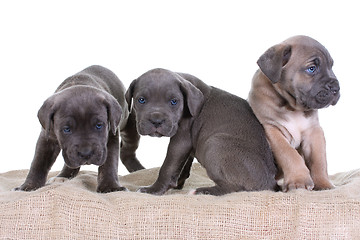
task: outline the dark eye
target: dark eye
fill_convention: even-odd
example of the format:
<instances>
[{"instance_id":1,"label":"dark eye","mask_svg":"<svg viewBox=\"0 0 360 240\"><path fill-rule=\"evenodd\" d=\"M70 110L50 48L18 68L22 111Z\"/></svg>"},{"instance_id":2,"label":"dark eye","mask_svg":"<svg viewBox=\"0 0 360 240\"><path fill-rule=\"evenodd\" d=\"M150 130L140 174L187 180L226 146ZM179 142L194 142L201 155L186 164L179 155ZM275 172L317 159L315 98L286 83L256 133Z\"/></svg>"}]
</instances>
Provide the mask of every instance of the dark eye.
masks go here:
<instances>
[{"instance_id":1,"label":"dark eye","mask_svg":"<svg viewBox=\"0 0 360 240\"><path fill-rule=\"evenodd\" d=\"M178 103L177 99L173 99L170 101L171 105L176 105Z\"/></svg>"},{"instance_id":2,"label":"dark eye","mask_svg":"<svg viewBox=\"0 0 360 240\"><path fill-rule=\"evenodd\" d=\"M71 132L71 131L70 127L66 126L63 128L63 132L66 134L72 133Z\"/></svg>"},{"instance_id":3,"label":"dark eye","mask_svg":"<svg viewBox=\"0 0 360 240\"><path fill-rule=\"evenodd\" d=\"M317 68L316 66L311 66L307 68L306 71L307 72L311 74L315 72Z\"/></svg>"},{"instance_id":4,"label":"dark eye","mask_svg":"<svg viewBox=\"0 0 360 240\"><path fill-rule=\"evenodd\" d=\"M138 102L141 104L145 104L146 102L145 98L141 97L138 99Z\"/></svg>"},{"instance_id":5,"label":"dark eye","mask_svg":"<svg viewBox=\"0 0 360 240\"><path fill-rule=\"evenodd\" d=\"M95 126L97 130L101 130L103 128L103 124L99 123L95 125Z\"/></svg>"}]
</instances>

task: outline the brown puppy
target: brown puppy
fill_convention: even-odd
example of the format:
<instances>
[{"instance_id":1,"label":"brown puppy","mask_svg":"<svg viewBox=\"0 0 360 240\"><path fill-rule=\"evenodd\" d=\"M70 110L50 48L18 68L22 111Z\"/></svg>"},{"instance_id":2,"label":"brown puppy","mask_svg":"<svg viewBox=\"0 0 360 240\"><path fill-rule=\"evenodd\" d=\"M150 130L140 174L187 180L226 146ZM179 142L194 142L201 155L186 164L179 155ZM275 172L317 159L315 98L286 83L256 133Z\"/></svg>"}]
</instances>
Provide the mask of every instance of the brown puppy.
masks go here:
<instances>
[{"instance_id":1,"label":"brown puppy","mask_svg":"<svg viewBox=\"0 0 360 240\"><path fill-rule=\"evenodd\" d=\"M318 115L318 109L336 104L340 96L339 91L339 84L332 70L333 60L328 52L320 43L309 37L303 36L295 36L269 49L261 56L257 62L260 68L254 75L251 89L248 100L255 114L263 125L269 142L279 168L283 172L284 178L283 190L286 191L298 188L313 189L319 190L333 188L333 184L328 179L324 132L319 124Z\"/></svg>"},{"instance_id":2,"label":"brown puppy","mask_svg":"<svg viewBox=\"0 0 360 240\"><path fill-rule=\"evenodd\" d=\"M239 191L273 190L277 187L275 179L276 168L272 154L263 129L246 101L229 93L207 85L195 77L188 74L176 73L163 69L152 69L132 82L126 94L126 99L130 107L133 98L133 108L136 114L137 129L140 134L159 137L163 136L170 137L167 154L156 181L152 186L140 188L140 192L162 195L170 188L181 188L189 174L190 169L194 156L207 171L208 175L215 183L215 187L198 188L195 193L218 195Z\"/></svg>"},{"instance_id":3,"label":"brown puppy","mask_svg":"<svg viewBox=\"0 0 360 240\"><path fill-rule=\"evenodd\" d=\"M116 75L109 70L100 66L91 66L65 80L58 88L55 93L45 101L37 114L42 128L36 147L35 155L28 175L24 184L14 190L32 191L44 186L49 171L61 150L65 161L64 167L58 177L69 178L75 177L79 171L81 165L92 164L99 166L97 192L107 192L125 190L118 182L119 137L120 133L122 138L121 147L121 159L129 171L144 169L135 156L135 152L138 146L139 136L136 131L134 117L129 114L125 98L125 88Z\"/></svg>"}]
</instances>

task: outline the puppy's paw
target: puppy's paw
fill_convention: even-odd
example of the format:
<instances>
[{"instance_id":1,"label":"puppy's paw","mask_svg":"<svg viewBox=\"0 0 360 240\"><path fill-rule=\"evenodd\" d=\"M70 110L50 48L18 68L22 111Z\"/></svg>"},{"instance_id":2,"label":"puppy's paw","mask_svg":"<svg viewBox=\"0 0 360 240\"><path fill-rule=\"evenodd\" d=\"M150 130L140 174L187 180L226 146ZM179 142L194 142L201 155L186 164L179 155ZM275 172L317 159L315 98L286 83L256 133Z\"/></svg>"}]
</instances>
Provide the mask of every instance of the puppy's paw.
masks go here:
<instances>
[{"instance_id":1,"label":"puppy's paw","mask_svg":"<svg viewBox=\"0 0 360 240\"><path fill-rule=\"evenodd\" d=\"M314 183L315 185L314 190L328 190L333 189L336 187L327 179L314 179Z\"/></svg>"},{"instance_id":2,"label":"puppy's paw","mask_svg":"<svg viewBox=\"0 0 360 240\"><path fill-rule=\"evenodd\" d=\"M41 185L26 183L25 183L21 185L21 186L13 188L12 191L34 191L43 186Z\"/></svg>"},{"instance_id":3,"label":"puppy's paw","mask_svg":"<svg viewBox=\"0 0 360 240\"><path fill-rule=\"evenodd\" d=\"M137 192L150 194L157 195L163 195L166 191L165 189L165 191L161 189L158 189L152 185L153 186L143 187L139 188L137 191Z\"/></svg>"},{"instance_id":4,"label":"puppy's paw","mask_svg":"<svg viewBox=\"0 0 360 240\"><path fill-rule=\"evenodd\" d=\"M286 177L284 180L284 184L282 188L284 192L287 192L292 190L299 189L313 190L314 186L314 183L310 175L306 176L294 176L290 178L286 179Z\"/></svg>"},{"instance_id":5,"label":"puppy's paw","mask_svg":"<svg viewBox=\"0 0 360 240\"><path fill-rule=\"evenodd\" d=\"M119 191L128 191L128 189L120 185L120 184L117 178L111 177L107 175L106 178L100 178L98 176L98 183L97 190L95 190L99 193L107 193Z\"/></svg>"},{"instance_id":6,"label":"puppy's paw","mask_svg":"<svg viewBox=\"0 0 360 240\"><path fill-rule=\"evenodd\" d=\"M100 193L107 193L119 191L129 191L128 189L122 186L118 185L114 185L112 186L98 186L97 188L97 192Z\"/></svg>"},{"instance_id":7,"label":"puppy's paw","mask_svg":"<svg viewBox=\"0 0 360 240\"><path fill-rule=\"evenodd\" d=\"M53 177L49 178L47 182L46 183L46 184L59 183L63 183L69 180L69 178L54 176L56 177Z\"/></svg>"}]
</instances>

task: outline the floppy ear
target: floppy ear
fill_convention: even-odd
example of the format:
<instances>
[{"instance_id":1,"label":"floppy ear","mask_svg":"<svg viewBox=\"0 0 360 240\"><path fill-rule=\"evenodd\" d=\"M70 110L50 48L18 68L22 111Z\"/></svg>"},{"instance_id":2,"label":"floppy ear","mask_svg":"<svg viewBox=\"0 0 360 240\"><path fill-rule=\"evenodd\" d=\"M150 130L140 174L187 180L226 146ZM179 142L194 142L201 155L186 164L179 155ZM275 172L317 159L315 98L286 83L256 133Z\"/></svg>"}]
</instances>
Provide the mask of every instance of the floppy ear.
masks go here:
<instances>
[{"instance_id":1,"label":"floppy ear","mask_svg":"<svg viewBox=\"0 0 360 240\"><path fill-rule=\"evenodd\" d=\"M195 116L199 113L202 106L203 105L204 97L202 92L190 82L184 79L182 79L180 84L180 88L186 100L187 106L191 115Z\"/></svg>"},{"instance_id":2,"label":"floppy ear","mask_svg":"<svg viewBox=\"0 0 360 240\"><path fill-rule=\"evenodd\" d=\"M40 123L45 131L45 135L48 139L51 130L53 129L53 121L54 115L56 111L55 106L55 101L54 96L50 97L43 103L43 104L39 110L37 115L40 122Z\"/></svg>"},{"instance_id":3,"label":"floppy ear","mask_svg":"<svg viewBox=\"0 0 360 240\"><path fill-rule=\"evenodd\" d=\"M114 136L116 133L120 123L122 114L122 109L120 105L117 100L113 97L109 95L110 96L106 96L104 103L107 109L108 119L110 123L110 129Z\"/></svg>"},{"instance_id":4,"label":"floppy ear","mask_svg":"<svg viewBox=\"0 0 360 240\"><path fill-rule=\"evenodd\" d=\"M132 81L130 85L125 94L125 98L128 105L128 109L130 113L131 110L131 106L133 94L136 82L136 79Z\"/></svg>"},{"instance_id":5,"label":"floppy ear","mask_svg":"<svg viewBox=\"0 0 360 240\"><path fill-rule=\"evenodd\" d=\"M288 62L290 58L291 54L291 45L285 44L279 44L270 48L258 59L257 63L263 73L274 83L278 82L280 80L283 66L285 66Z\"/></svg>"}]
</instances>

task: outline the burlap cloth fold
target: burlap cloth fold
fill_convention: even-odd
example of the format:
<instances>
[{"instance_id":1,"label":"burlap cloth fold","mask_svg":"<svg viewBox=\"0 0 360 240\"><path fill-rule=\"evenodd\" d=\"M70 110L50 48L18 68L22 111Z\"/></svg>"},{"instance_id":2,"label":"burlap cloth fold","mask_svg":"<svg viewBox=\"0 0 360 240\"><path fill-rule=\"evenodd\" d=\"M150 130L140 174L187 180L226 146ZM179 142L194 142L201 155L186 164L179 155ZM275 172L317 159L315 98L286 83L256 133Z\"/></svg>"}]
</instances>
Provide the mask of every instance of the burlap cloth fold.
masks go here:
<instances>
[{"instance_id":1,"label":"burlap cloth fold","mask_svg":"<svg viewBox=\"0 0 360 240\"><path fill-rule=\"evenodd\" d=\"M0 239L193 239L360 239L360 169L331 176L331 180L337 186L335 190L313 192L300 190L287 193L266 191L260 192L245 192L229 194L221 197L187 195L190 189L202 186L211 186L212 182L208 179L205 170L198 164L194 164L191 175L182 191L171 190L164 196L155 196L133 192L118 192L106 194L95 193L97 173L82 171L76 178L62 183L56 182L33 192L14 192L10 190L24 182L27 171L14 171L0 174ZM141 186L152 184L157 177L158 169L148 169L120 177L121 183L132 191ZM49 176L55 176L54 172Z\"/></svg>"}]
</instances>

